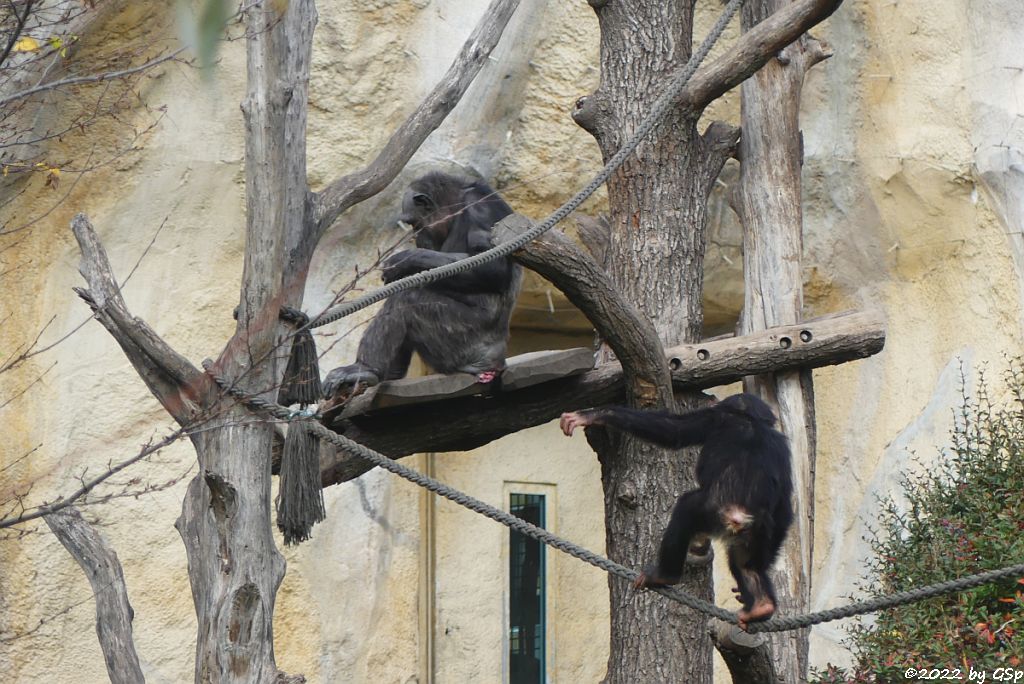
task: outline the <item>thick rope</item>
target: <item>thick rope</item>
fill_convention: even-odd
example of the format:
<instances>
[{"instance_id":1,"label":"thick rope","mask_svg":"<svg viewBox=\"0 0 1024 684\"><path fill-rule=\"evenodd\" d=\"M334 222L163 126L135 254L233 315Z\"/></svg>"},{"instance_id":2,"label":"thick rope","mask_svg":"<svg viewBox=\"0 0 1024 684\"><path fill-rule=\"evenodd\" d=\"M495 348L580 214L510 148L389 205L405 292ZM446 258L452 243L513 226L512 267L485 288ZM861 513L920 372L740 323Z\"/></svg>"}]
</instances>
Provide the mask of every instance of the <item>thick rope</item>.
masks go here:
<instances>
[{"instance_id":1,"label":"thick rope","mask_svg":"<svg viewBox=\"0 0 1024 684\"><path fill-rule=\"evenodd\" d=\"M631 137L608 161L594 179L540 223L513 240L456 262L410 275L367 294L329 309L314 319L308 326L314 328L333 322L400 292L423 286L469 270L478 266L510 255L541 235L568 216L605 183L674 106L677 97L715 44L745 0L731 0L703 42L684 67L670 78L663 93L657 98L648 114Z\"/></svg>"},{"instance_id":2,"label":"thick rope","mask_svg":"<svg viewBox=\"0 0 1024 684\"><path fill-rule=\"evenodd\" d=\"M203 362L204 369L220 388L251 408L290 422L290 428L302 427L340 448L469 509L554 548L628 581L634 582L640 573L559 537L546 530L442 483L329 429L313 417L296 414L287 408L260 397L249 396L215 372L212 361L208 359ZM782 632L913 603L930 598L961 591L1011 577L1024 575L1024 563L976 574L818 612L786 617L775 617L769 620L748 625L748 632ZM658 587L651 590L705 614L731 624L738 624L737 616L730 611L671 587Z\"/></svg>"},{"instance_id":3,"label":"thick rope","mask_svg":"<svg viewBox=\"0 0 1024 684\"><path fill-rule=\"evenodd\" d=\"M212 360L207 359L202 363L206 372L222 389L252 409L266 413L277 419L290 421L290 428L300 425L321 438L348 452L463 506L548 545L629 581L635 580L639 573L555 535L522 519L459 491L366 447L327 428L314 418L296 415L291 410L261 397L249 396L214 372ZM657 588L657 592L701 612L735 624L737 620L733 614L708 602L672 588Z\"/></svg>"}]
</instances>

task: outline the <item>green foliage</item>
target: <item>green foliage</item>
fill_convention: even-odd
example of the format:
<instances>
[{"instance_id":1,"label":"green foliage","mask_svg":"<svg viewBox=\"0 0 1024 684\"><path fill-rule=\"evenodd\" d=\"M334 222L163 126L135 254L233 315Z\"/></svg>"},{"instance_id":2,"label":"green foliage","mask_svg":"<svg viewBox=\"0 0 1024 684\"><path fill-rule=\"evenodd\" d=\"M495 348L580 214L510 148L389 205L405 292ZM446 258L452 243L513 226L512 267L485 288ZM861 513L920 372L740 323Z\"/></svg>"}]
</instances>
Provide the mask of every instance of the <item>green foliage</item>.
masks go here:
<instances>
[{"instance_id":1,"label":"green foliage","mask_svg":"<svg viewBox=\"0 0 1024 684\"><path fill-rule=\"evenodd\" d=\"M877 525L868 538L873 553L861 592L876 597L1024 561L1024 371L1018 358L1005 374L1011 398L998 408L990 399L983 377L975 400L964 394L963 406L955 417L951 448L930 471L902 477L902 496L880 501ZM812 672L811 681L819 684L905 682L907 669L961 668L965 682L969 669L990 671L1002 667L1019 668L1024 662L1024 578L987 585L967 592L937 598L877 614L873 626L860 622L851 628L849 641L856 663L850 670L834 667Z\"/></svg>"}]
</instances>

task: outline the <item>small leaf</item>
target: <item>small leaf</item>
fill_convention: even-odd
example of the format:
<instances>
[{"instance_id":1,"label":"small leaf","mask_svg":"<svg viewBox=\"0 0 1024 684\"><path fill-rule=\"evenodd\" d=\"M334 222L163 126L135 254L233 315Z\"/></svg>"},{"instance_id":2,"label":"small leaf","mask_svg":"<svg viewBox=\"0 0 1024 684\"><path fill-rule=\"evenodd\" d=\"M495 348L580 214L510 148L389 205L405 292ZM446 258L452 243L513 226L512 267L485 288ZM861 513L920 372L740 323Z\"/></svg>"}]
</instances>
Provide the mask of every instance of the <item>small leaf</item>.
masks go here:
<instances>
[{"instance_id":1,"label":"small leaf","mask_svg":"<svg viewBox=\"0 0 1024 684\"><path fill-rule=\"evenodd\" d=\"M58 36L52 36L48 38L49 45L55 50L59 50L63 47L63 43L62 39Z\"/></svg>"},{"instance_id":2,"label":"small leaf","mask_svg":"<svg viewBox=\"0 0 1024 684\"><path fill-rule=\"evenodd\" d=\"M30 36L25 36L18 39L13 46L13 50L17 52L31 52L39 50L40 46L38 41Z\"/></svg>"}]
</instances>

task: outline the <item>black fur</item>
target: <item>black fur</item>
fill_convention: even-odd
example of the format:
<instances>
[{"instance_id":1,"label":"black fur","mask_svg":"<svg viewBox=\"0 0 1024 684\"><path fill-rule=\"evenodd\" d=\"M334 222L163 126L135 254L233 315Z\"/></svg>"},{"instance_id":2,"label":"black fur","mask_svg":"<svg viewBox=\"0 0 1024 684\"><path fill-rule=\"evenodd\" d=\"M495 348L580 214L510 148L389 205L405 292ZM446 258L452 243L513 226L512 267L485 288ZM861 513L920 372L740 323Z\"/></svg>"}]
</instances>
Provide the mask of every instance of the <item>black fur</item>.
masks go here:
<instances>
[{"instance_id":1,"label":"black fur","mask_svg":"<svg viewBox=\"0 0 1024 684\"><path fill-rule=\"evenodd\" d=\"M476 374L504 369L510 318L521 279L521 268L508 258L501 258L432 284L389 297L360 340L356 363L332 370L324 381L324 395L330 397L340 388L359 383L368 385L405 376L414 350L438 373L466 372ZM493 225L513 212L507 203L486 184L434 171L412 182L403 199L401 220L414 227L416 247L394 254L385 261L382 269L385 282L462 259L489 249Z\"/></svg>"},{"instance_id":2,"label":"black fur","mask_svg":"<svg viewBox=\"0 0 1024 684\"><path fill-rule=\"evenodd\" d=\"M766 619L774 609L777 600L767 572L778 553L793 520L791 454L785 437L773 427L776 420L769 407L755 395L737 394L707 408L680 415L667 412L643 411L621 407L594 409L563 415L562 426L568 435L575 426L602 425L614 427L661 446L673 448L704 444L695 467L698 488L679 497L662 540L657 564L645 569L636 586L660 586L679 582L691 540L702 535L718 536L727 543L730 570L735 578L741 603L750 620ZM750 614L756 603L762 610Z\"/></svg>"}]
</instances>

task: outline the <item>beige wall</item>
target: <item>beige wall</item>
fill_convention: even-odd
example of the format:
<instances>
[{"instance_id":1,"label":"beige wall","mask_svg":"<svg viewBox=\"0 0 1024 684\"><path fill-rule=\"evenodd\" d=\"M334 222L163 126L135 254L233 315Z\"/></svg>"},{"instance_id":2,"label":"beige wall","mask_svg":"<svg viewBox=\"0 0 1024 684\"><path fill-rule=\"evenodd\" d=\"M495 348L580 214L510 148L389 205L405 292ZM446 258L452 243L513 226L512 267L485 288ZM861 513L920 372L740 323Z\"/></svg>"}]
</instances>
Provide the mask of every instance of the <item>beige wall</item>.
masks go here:
<instances>
[{"instance_id":1,"label":"beige wall","mask_svg":"<svg viewBox=\"0 0 1024 684\"><path fill-rule=\"evenodd\" d=\"M805 256L808 315L877 306L889 321L886 349L874 358L815 372L819 445L814 608L838 604L853 590L866 549L861 539L876 495L892 491L912 449L927 461L945 441L962 362L970 383L986 363L995 379L1005 354L1021 349L1024 184L1020 173L1024 87L1019 51L1024 25L1016 0L891 2L849 0L818 34L830 41L837 55L811 72L804 95L806 229ZM0 358L45 328L41 342L70 339L0 377L0 417L6 422L0 460L0 502L25 491L33 504L67 492L81 475L128 456L172 425L105 332L89 316L69 288L82 283L68 223L77 210L91 215L121 279L145 255L124 291L128 305L195 363L218 352L231 331L241 265L243 201L241 94L245 68L240 42L226 44L210 84L178 65L140 83L145 105L121 114L141 129L156 121L135 152L120 155L77 181L68 173L57 192L33 178L0 214L8 225L39 217L31 228L0 240ZM432 646L437 681L490 681L501 673L507 531L442 500L428 505L420 489L383 473L372 473L326 492L329 518L307 544L286 551L289 567L278 601L276 654L281 667L318 681L421 682ZM567 116L573 101L597 85L597 24L585 2L525 2L511 36L481 75L481 83L414 160L417 168L444 160L473 166L495 180L518 210L540 217L588 180L600 164L595 144ZM321 2L310 91L310 180L318 186L365 163L443 70L485 3L380 0L366 3ZM124 563L142 664L150 682L181 682L191 678L195 626L182 548L173 527L195 454L178 443L125 475L161 488L89 508ZM0 631L24 636L0 645L0 669L8 680L98 682L105 678L85 578L44 527L32 526L23 538L0 537ZM466 454L434 456L435 475L491 503L507 506L507 482L525 482L553 487L556 532L597 551L602 548L601 496L597 464L581 438L566 440L548 424ZM556 681L595 681L607 655L606 578L580 561L549 553ZM393 190L341 219L316 256L306 298L308 311L322 307L376 247L402 237L387 226L397 193ZM707 280L715 325L728 327L742 290L736 221L716 194ZM87 46L167 34L170 20L155 3L140 3L91 37ZM547 287L533 280L523 325L572 328L576 339L589 339L557 297L546 315ZM327 369L351 357L360 329L347 320L318 331ZM76 143L107 159L127 143L125 128L104 125ZM814 629L812 660L844 659L838 624ZM737 97L730 94L713 112L734 118ZM72 148L64 140L54 145L54 159ZM701 3L705 24L718 6ZM54 365L29 392L17 393Z\"/></svg>"}]
</instances>

